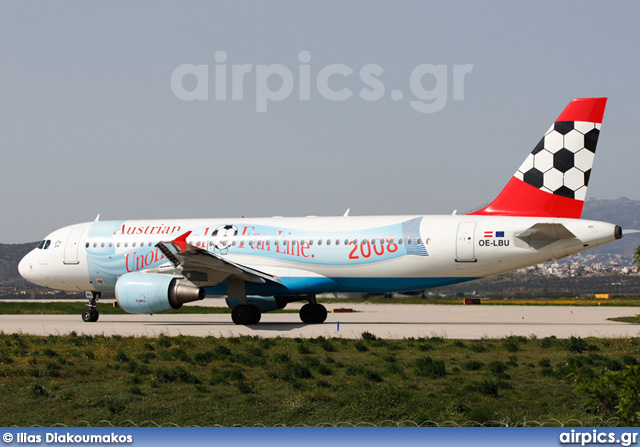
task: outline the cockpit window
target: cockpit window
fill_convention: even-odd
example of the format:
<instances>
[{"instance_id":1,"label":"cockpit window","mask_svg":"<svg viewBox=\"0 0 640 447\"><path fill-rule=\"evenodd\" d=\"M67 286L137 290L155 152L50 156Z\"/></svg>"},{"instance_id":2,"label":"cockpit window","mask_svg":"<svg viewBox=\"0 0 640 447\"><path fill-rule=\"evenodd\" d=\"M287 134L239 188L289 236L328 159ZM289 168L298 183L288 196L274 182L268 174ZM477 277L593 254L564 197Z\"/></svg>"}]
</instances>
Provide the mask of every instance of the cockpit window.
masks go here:
<instances>
[{"instance_id":1,"label":"cockpit window","mask_svg":"<svg viewBox=\"0 0 640 447\"><path fill-rule=\"evenodd\" d=\"M51 240L46 240L44 247L45 250L48 249L51 243Z\"/></svg>"},{"instance_id":2,"label":"cockpit window","mask_svg":"<svg viewBox=\"0 0 640 447\"><path fill-rule=\"evenodd\" d=\"M37 249L43 249L44 246L46 241L44 240L42 241L41 241L37 247Z\"/></svg>"},{"instance_id":3,"label":"cockpit window","mask_svg":"<svg viewBox=\"0 0 640 447\"><path fill-rule=\"evenodd\" d=\"M48 249L51 243L51 240L42 240L37 247L37 249Z\"/></svg>"}]
</instances>

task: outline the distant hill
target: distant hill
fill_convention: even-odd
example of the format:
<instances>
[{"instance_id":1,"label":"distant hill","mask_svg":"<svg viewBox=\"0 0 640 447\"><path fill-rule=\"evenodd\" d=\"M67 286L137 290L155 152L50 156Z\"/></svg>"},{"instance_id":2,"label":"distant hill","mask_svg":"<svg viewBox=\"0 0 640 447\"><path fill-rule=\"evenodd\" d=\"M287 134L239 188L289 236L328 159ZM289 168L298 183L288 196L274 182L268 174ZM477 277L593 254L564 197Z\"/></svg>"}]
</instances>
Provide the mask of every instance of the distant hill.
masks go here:
<instances>
[{"instance_id":1,"label":"distant hill","mask_svg":"<svg viewBox=\"0 0 640 447\"><path fill-rule=\"evenodd\" d=\"M15 244L0 244L0 286L23 288L38 287L29 283L20 276L17 269L18 263L23 256L38 245L38 242L29 242L31 243Z\"/></svg>"},{"instance_id":2,"label":"distant hill","mask_svg":"<svg viewBox=\"0 0 640 447\"><path fill-rule=\"evenodd\" d=\"M623 230L636 229L640 230L640 201L623 197L613 200L606 200L591 198L586 201L585 204L582 217L586 219L602 221L613 223L621 226ZM622 239L588 251L588 253L597 254L617 254L629 259L633 257L634 250L640 243L640 233L626 236Z\"/></svg>"}]
</instances>

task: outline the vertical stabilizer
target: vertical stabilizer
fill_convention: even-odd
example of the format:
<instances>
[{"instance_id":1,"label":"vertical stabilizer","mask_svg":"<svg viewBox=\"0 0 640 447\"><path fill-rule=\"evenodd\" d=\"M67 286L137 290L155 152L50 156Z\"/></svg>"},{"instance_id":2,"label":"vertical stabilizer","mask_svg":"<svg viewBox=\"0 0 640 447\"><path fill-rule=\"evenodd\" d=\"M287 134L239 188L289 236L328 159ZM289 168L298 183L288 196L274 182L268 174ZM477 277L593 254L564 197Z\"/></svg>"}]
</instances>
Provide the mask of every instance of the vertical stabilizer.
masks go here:
<instances>
[{"instance_id":1,"label":"vertical stabilizer","mask_svg":"<svg viewBox=\"0 0 640 447\"><path fill-rule=\"evenodd\" d=\"M485 215L580 218L589 181L607 98L581 98L571 101L555 122L539 142L495 200L485 208L470 214Z\"/></svg>"}]
</instances>

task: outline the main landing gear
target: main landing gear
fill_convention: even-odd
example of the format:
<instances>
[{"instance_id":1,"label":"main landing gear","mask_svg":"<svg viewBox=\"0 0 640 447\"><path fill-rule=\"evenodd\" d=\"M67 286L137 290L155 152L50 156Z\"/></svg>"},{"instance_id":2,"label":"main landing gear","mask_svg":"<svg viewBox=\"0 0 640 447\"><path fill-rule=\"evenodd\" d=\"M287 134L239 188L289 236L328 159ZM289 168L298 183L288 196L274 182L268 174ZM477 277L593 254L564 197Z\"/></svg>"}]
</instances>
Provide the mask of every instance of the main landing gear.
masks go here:
<instances>
[{"instance_id":1,"label":"main landing gear","mask_svg":"<svg viewBox=\"0 0 640 447\"><path fill-rule=\"evenodd\" d=\"M315 295L293 295L291 296L276 296L276 306L265 308L265 312L284 308L289 303L299 301L308 301L309 303L302 306L299 314L302 322L306 324L320 324L325 322L328 314L326 308L322 305L317 303ZM255 325L260 321L262 312L259 307L254 304L237 304L232 311L232 319L235 324L240 325Z\"/></svg>"},{"instance_id":2,"label":"main landing gear","mask_svg":"<svg viewBox=\"0 0 640 447\"><path fill-rule=\"evenodd\" d=\"M233 308L232 313L232 319L235 324L242 325L250 325L257 324L261 318L261 314L260 310L257 306L250 304L240 304Z\"/></svg>"},{"instance_id":3,"label":"main landing gear","mask_svg":"<svg viewBox=\"0 0 640 447\"><path fill-rule=\"evenodd\" d=\"M84 293L89 300L89 304L86 305L90 308L82 312L82 318L84 322L94 322L98 321L99 314L96 308L96 304L101 295L101 292L88 291Z\"/></svg>"},{"instance_id":4,"label":"main landing gear","mask_svg":"<svg viewBox=\"0 0 640 447\"><path fill-rule=\"evenodd\" d=\"M322 305L317 303L315 295L309 295L309 303L304 305L301 309L299 314L302 322L308 324L321 324L326 320L327 316L327 312L326 308Z\"/></svg>"}]
</instances>

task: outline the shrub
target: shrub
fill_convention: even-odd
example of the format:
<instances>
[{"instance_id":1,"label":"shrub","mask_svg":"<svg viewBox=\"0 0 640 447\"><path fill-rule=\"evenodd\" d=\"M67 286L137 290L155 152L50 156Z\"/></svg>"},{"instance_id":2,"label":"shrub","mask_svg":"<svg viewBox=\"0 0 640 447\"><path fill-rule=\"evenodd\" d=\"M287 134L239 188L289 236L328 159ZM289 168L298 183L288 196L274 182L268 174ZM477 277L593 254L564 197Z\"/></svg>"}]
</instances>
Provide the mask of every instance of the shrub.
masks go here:
<instances>
[{"instance_id":1,"label":"shrub","mask_svg":"<svg viewBox=\"0 0 640 447\"><path fill-rule=\"evenodd\" d=\"M424 376L434 378L443 377L445 374L445 365L444 361L440 360L434 360L430 357L423 357L416 360L415 367L416 374L420 376Z\"/></svg>"},{"instance_id":2,"label":"shrub","mask_svg":"<svg viewBox=\"0 0 640 447\"><path fill-rule=\"evenodd\" d=\"M200 352L195 354L194 356L194 360L197 364L202 365L208 364L209 363L214 360L216 356L215 355L213 351L206 351L204 352Z\"/></svg>"},{"instance_id":3,"label":"shrub","mask_svg":"<svg viewBox=\"0 0 640 447\"><path fill-rule=\"evenodd\" d=\"M538 361L539 366L546 368L550 368L551 366L551 364L550 359L547 358L543 358Z\"/></svg>"},{"instance_id":4,"label":"shrub","mask_svg":"<svg viewBox=\"0 0 640 447\"><path fill-rule=\"evenodd\" d=\"M114 358L116 362L125 362L129 361L129 357L122 351L118 351L115 356L115 358Z\"/></svg>"},{"instance_id":5,"label":"shrub","mask_svg":"<svg viewBox=\"0 0 640 447\"><path fill-rule=\"evenodd\" d=\"M298 351L299 353L304 355L309 354L313 353L312 352L309 347L305 344L304 343L300 343L298 346Z\"/></svg>"},{"instance_id":6,"label":"shrub","mask_svg":"<svg viewBox=\"0 0 640 447\"><path fill-rule=\"evenodd\" d=\"M361 334L361 338L364 340L369 341L373 341L378 340L378 337L373 334L372 334L367 331L366 331Z\"/></svg>"},{"instance_id":7,"label":"shrub","mask_svg":"<svg viewBox=\"0 0 640 447\"><path fill-rule=\"evenodd\" d=\"M312 378L313 376L310 370L305 366L295 362L291 362L286 365L286 372L297 378L304 379Z\"/></svg>"},{"instance_id":8,"label":"shrub","mask_svg":"<svg viewBox=\"0 0 640 447\"><path fill-rule=\"evenodd\" d=\"M243 394L252 394L256 392L248 385L248 384L243 381L238 381L235 385L238 390Z\"/></svg>"},{"instance_id":9,"label":"shrub","mask_svg":"<svg viewBox=\"0 0 640 447\"><path fill-rule=\"evenodd\" d=\"M578 378L576 390L586 395L585 404L591 410L606 416L614 416L620 418L622 423L629 426L637 426L640 422L640 413L638 409L640 405L640 365L627 366L623 371L607 371L601 376L590 378Z\"/></svg>"},{"instance_id":10,"label":"shrub","mask_svg":"<svg viewBox=\"0 0 640 447\"><path fill-rule=\"evenodd\" d=\"M38 384L34 384L31 388L31 394L36 397L47 397L48 395L47 391L40 385Z\"/></svg>"},{"instance_id":11,"label":"shrub","mask_svg":"<svg viewBox=\"0 0 640 447\"><path fill-rule=\"evenodd\" d=\"M475 371L481 369L484 364L484 363L477 361L470 361L463 363L462 367L467 370L471 371Z\"/></svg>"},{"instance_id":12,"label":"shrub","mask_svg":"<svg viewBox=\"0 0 640 447\"><path fill-rule=\"evenodd\" d=\"M499 397L498 389L499 390L498 384L492 381L488 380L483 380L485 381L480 382L477 386L478 391L484 395L488 396Z\"/></svg>"}]
</instances>

